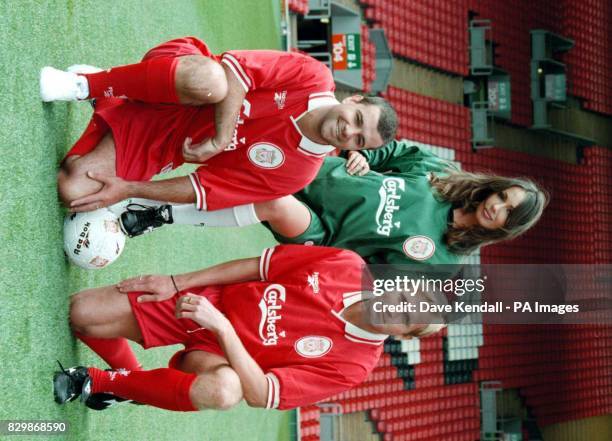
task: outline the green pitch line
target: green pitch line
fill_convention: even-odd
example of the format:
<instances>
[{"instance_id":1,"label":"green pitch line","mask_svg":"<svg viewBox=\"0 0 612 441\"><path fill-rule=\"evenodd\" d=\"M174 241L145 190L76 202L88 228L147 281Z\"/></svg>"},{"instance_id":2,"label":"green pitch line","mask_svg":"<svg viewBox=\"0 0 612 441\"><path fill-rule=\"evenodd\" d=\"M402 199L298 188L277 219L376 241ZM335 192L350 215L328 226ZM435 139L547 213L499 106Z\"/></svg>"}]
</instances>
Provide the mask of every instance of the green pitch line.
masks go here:
<instances>
[{"instance_id":1,"label":"green pitch line","mask_svg":"<svg viewBox=\"0 0 612 441\"><path fill-rule=\"evenodd\" d=\"M128 276L157 272L174 273L192 270L229 259L257 255L264 247L274 244L271 236L260 226L242 229L210 230L187 227L168 228L129 242L120 260L107 269L97 272L87 272L68 265L63 257L61 229L64 212L57 202L55 178L60 160L85 127L93 111L86 103L41 103L38 96L38 72L45 64L63 68L75 63L87 63L104 67L136 61L152 46L168 39L188 35L202 37L215 52L231 48L280 48L277 0L160 1L156 0L90 1L20 0L0 2L0 191L0 263L0 325L0 419L30 419L67 420L71 426L69 434L51 439L86 440L145 440L252 441L287 440L289 413L253 410L242 405L228 412L172 413L142 406L134 406L95 413L74 402L61 408L53 402L50 381L57 357L66 365L92 363L105 365L71 336L67 323L68 298L70 293L90 287L114 283ZM175 348L138 352L145 367L165 366ZM19 437L41 441L45 437Z\"/></svg>"}]
</instances>

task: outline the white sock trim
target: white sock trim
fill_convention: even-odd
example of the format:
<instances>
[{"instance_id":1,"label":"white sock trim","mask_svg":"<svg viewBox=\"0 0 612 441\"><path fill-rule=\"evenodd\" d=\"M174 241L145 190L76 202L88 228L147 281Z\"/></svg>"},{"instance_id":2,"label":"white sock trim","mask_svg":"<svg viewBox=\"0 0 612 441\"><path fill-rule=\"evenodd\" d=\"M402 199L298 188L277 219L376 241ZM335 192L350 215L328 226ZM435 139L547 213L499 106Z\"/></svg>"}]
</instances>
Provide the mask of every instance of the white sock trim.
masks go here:
<instances>
[{"instance_id":1,"label":"white sock trim","mask_svg":"<svg viewBox=\"0 0 612 441\"><path fill-rule=\"evenodd\" d=\"M200 183L198 174L194 172L194 173L190 174L189 177L195 193L196 197L196 201L195 205L198 210L207 210L206 197L206 192L204 188Z\"/></svg>"},{"instance_id":2,"label":"white sock trim","mask_svg":"<svg viewBox=\"0 0 612 441\"><path fill-rule=\"evenodd\" d=\"M87 81L86 77L79 75L75 75L76 76L77 90L77 99L82 100L86 100L89 96L89 90L88 81Z\"/></svg>"},{"instance_id":3,"label":"white sock trim","mask_svg":"<svg viewBox=\"0 0 612 441\"><path fill-rule=\"evenodd\" d=\"M215 227L241 227L259 223L260 221L256 215L254 205L250 204L213 211L202 211L192 204L187 204L183 205L173 205L173 220L175 224Z\"/></svg>"},{"instance_id":4,"label":"white sock trim","mask_svg":"<svg viewBox=\"0 0 612 441\"><path fill-rule=\"evenodd\" d=\"M256 224L261 222L257 216L255 209L254 204L248 204L244 205L233 207L234 217L236 221L236 225L240 227Z\"/></svg>"}]
</instances>

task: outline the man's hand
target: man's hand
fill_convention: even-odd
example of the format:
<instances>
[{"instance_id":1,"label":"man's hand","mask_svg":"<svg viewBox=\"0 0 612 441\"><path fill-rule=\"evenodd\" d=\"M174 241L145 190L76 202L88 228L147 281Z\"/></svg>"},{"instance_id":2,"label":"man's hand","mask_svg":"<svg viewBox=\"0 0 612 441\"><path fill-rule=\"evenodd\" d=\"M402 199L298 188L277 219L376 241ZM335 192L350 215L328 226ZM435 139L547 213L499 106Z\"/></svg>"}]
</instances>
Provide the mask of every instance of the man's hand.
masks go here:
<instances>
[{"instance_id":1,"label":"man's hand","mask_svg":"<svg viewBox=\"0 0 612 441\"><path fill-rule=\"evenodd\" d=\"M94 210L112 205L129 197L127 184L127 181L115 176L105 176L92 172L88 172L87 176L91 179L99 182L104 186L97 192L72 201L69 208L73 212L84 212Z\"/></svg>"},{"instance_id":2,"label":"man's hand","mask_svg":"<svg viewBox=\"0 0 612 441\"><path fill-rule=\"evenodd\" d=\"M362 176L369 172L370 168L368 163L366 159L363 155L356 151L349 151L346 166L347 173L351 175L355 175Z\"/></svg>"},{"instance_id":3,"label":"man's hand","mask_svg":"<svg viewBox=\"0 0 612 441\"><path fill-rule=\"evenodd\" d=\"M218 143L212 138L205 139L200 144L192 144L192 138L186 138L183 144L182 153L185 161L191 163L202 163L224 150L225 146Z\"/></svg>"},{"instance_id":4,"label":"man's hand","mask_svg":"<svg viewBox=\"0 0 612 441\"><path fill-rule=\"evenodd\" d=\"M172 298L177 292L170 276L164 275L143 275L125 280L116 285L117 289L123 293L127 293L137 291L145 292L150 294L138 296L138 303L153 302L160 302Z\"/></svg>"},{"instance_id":5,"label":"man's hand","mask_svg":"<svg viewBox=\"0 0 612 441\"><path fill-rule=\"evenodd\" d=\"M232 326L228 319L215 307L209 302L207 298L193 294L187 294L179 299L176 304L176 317L190 319L194 321L204 328L209 330L214 333L218 334L229 326Z\"/></svg>"}]
</instances>

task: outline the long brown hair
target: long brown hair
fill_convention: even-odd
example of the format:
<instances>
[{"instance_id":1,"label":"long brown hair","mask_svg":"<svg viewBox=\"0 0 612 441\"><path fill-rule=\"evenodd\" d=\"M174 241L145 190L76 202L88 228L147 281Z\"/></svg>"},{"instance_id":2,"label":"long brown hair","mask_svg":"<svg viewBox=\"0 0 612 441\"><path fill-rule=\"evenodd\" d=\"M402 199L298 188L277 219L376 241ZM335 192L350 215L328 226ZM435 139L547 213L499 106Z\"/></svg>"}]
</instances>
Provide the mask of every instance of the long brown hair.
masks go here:
<instances>
[{"instance_id":1,"label":"long brown hair","mask_svg":"<svg viewBox=\"0 0 612 441\"><path fill-rule=\"evenodd\" d=\"M504 226L495 230L490 230L479 226L465 228L461 228L450 225L445 235L445 241L449 249L456 254L470 254L481 246L515 238L529 229L538 221L549 201L549 194L529 178L512 178L486 174L451 170L447 176L439 176L432 174L431 184L437 191L437 195L440 199L452 203L454 208L461 208L467 213L475 212L479 204L487 199L491 194L500 193L511 187L521 187L526 193L526 197L516 208L512 210Z\"/></svg>"}]
</instances>

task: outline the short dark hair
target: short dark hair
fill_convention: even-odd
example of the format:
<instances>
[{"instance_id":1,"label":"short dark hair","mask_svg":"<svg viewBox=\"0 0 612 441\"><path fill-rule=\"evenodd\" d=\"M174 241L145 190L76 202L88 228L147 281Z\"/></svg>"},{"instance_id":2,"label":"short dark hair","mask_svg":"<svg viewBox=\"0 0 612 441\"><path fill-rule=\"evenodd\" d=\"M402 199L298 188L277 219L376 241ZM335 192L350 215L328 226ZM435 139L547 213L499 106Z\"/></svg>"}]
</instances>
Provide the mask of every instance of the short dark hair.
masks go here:
<instances>
[{"instance_id":1,"label":"short dark hair","mask_svg":"<svg viewBox=\"0 0 612 441\"><path fill-rule=\"evenodd\" d=\"M377 127L378 132L383 140L383 146L394 140L396 135L398 125L397 114L389 102L382 98L377 96L364 96L362 102L363 104L379 106L380 110L380 116Z\"/></svg>"}]
</instances>

